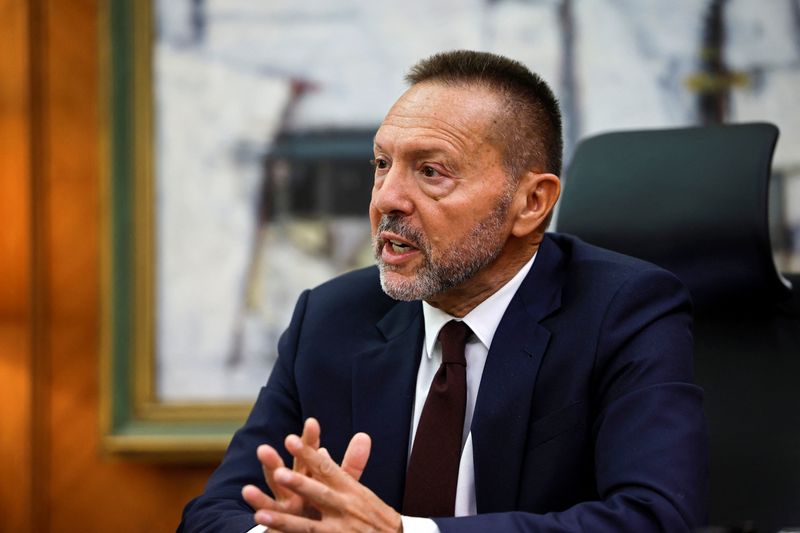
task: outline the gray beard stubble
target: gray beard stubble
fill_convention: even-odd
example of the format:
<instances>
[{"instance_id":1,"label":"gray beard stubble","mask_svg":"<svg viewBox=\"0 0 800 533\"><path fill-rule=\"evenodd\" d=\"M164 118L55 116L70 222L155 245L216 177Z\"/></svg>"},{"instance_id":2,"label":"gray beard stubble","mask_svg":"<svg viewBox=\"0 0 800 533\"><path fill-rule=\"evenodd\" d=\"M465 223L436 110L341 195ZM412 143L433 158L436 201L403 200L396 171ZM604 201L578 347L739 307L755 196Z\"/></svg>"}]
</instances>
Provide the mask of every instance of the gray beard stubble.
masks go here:
<instances>
[{"instance_id":1,"label":"gray beard stubble","mask_svg":"<svg viewBox=\"0 0 800 533\"><path fill-rule=\"evenodd\" d=\"M397 215L383 215L373 239L374 251L379 269L381 286L385 293L395 299L405 301L424 300L462 284L497 259L505 243L501 236L506 217L513 195L511 190L507 190L489 215L477 224L463 241L447 250L443 251L441 257L433 259L430 243L423 233L409 225L404 217ZM424 258L413 279L389 282L387 274L394 268L381 260L381 253L384 243L378 237L382 231L390 231L407 240L419 250Z\"/></svg>"}]
</instances>

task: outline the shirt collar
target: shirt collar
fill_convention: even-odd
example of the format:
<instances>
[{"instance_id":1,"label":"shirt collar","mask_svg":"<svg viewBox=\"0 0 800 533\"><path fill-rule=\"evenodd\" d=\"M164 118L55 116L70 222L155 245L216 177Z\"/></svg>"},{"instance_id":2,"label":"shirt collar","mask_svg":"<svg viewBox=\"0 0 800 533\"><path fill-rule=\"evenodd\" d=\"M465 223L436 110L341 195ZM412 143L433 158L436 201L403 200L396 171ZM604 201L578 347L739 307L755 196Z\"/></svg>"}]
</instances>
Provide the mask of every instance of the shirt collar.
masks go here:
<instances>
[{"instance_id":1,"label":"shirt collar","mask_svg":"<svg viewBox=\"0 0 800 533\"><path fill-rule=\"evenodd\" d=\"M424 301L422 302L425 331L425 341L427 357L431 358L440 329L450 320L463 320L468 325L475 335L488 350L498 326L509 304L533 265L537 252L531 258L508 282L473 309L462 319L456 318Z\"/></svg>"}]
</instances>

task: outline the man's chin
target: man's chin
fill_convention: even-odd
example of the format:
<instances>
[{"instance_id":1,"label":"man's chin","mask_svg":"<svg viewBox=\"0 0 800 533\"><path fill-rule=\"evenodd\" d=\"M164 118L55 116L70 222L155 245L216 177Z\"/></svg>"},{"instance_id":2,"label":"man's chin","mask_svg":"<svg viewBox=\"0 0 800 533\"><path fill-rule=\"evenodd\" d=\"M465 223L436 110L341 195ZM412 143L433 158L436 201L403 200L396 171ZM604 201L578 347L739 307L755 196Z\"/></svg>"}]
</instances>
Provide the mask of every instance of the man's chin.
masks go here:
<instances>
[{"instance_id":1,"label":"man's chin","mask_svg":"<svg viewBox=\"0 0 800 533\"><path fill-rule=\"evenodd\" d=\"M423 299L428 296L419 281L417 275L405 275L392 270L385 265L379 265L380 269L380 281L382 289L387 295L394 299L402 301L411 301Z\"/></svg>"}]
</instances>

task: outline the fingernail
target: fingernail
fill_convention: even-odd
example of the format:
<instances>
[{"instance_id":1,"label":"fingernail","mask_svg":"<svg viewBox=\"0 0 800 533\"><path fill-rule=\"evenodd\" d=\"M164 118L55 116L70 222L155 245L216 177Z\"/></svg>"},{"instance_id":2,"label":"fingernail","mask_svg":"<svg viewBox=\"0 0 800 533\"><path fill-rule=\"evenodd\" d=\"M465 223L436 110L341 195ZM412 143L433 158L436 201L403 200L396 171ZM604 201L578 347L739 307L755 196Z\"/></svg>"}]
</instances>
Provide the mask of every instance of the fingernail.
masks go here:
<instances>
[{"instance_id":1,"label":"fingernail","mask_svg":"<svg viewBox=\"0 0 800 533\"><path fill-rule=\"evenodd\" d=\"M286 443L287 448L290 448L294 450L299 450L302 446L301 440L298 436L294 435L289 435L286 439Z\"/></svg>"},{"instance_id":2,"label":"fingernail","mask_svg":"<svg viewBox=\"0 0 800 533\"><path fill-rule=\"evenodd\" d=\"M276 470L274 476L277 481L282 482L287 482L291 480L292 476L292 472L285 468L280 468Z\"/></svg>"},{"instance_id":3,"label":"fingernail","mask_svg":"<svg viewBox=\"0 0 800 533\"><path fill-rule=\"evenodd\" d=\"M256 522L263 525L270 525L273 521L273 516L265 511L257 511L255 517Z\"/></svg>"}]
</instances>

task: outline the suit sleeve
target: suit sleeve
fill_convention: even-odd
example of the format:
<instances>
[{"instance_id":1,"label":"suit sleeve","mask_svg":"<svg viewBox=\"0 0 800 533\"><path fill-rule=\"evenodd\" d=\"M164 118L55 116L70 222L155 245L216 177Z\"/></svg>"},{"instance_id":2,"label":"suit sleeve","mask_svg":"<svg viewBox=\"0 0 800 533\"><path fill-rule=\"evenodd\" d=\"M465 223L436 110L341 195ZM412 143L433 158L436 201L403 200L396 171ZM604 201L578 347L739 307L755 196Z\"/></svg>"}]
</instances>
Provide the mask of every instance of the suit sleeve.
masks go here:
<instances>
[{"instance_id":1,"label":"suit sleeve","mask_svg":"<svg viewBox=\"0 0 800 533\"><path fill-rule=\"evenodd\" d=\"M662 270L652 269L633 275L623 283L609 302L599 330L589 396L595 407L592 418L593 459L598 500L582 502L564 510L542 514L515 511L458 518L434 519L442 532L513 531L560 533L565 532L609 532L690 531L706 522L708 451L701 389L693 384L691 305L687 291L674 276ZM589 334L576 327L575 334Z\"/></svg>"},{"instance_id":2,"label":"suit sleeve","mask_svg":"<svg viewBox=\"0 0 800 533\"><path fill-rule=\"evenodd\" d=\"M178 533L245 533L256 525L253 519L254 510L241 498L241 488L247 484L253 484L270 493L263 476L261 465L256 456L256 448L261 444L270 444L281 453L285 462L291 465L291 458L285 451L282 444L284 437L290 433L301 434L303 419L294 379L294 362L308 298L308 290L300 296L290 324L279 340L277 361L266 386L262 388L246 422L233 436L222 462L209 479L203 494L189 502L185 508Z\"/></svg>"}]
</instances>

